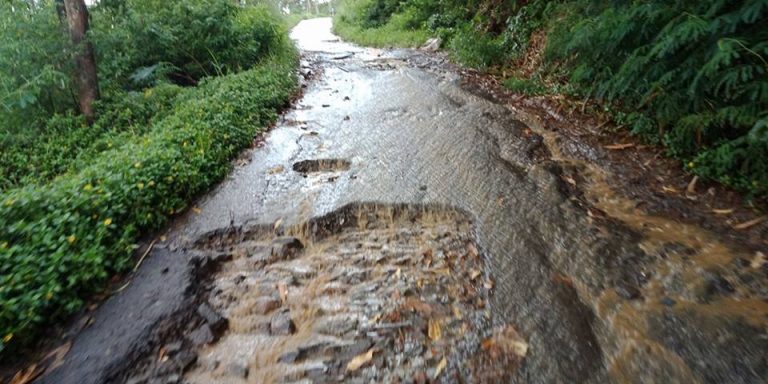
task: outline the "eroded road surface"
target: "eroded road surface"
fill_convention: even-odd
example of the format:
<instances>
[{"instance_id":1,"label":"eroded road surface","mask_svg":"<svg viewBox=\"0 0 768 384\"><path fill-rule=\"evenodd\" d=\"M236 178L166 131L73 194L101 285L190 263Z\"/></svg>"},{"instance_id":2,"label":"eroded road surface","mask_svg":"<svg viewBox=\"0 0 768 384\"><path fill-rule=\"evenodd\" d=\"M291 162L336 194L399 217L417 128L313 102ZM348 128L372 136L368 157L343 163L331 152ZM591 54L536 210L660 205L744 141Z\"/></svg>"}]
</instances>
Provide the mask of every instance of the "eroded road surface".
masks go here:
<instances>
[{"instance_id":1,"label":"eroded road surface","mask_svg":"<svg viewBox=\"0 0 768 384\"><path fill-rule=\"evenodd\" d=\"M304 95L257 147L242 157L230 178L203 200L158 243L127 288L104 303L80 333L61 366L39 380L48 383L317 383L334 382L363 383L499 383L709 382L758 383L768 377L766 262L762 253L719 243L715 233L644 214L610 188L610 176L593 164L561 155L557 138L523 111L491 102L467 90L445 56L412 50L370 50L344 43L330 33L330 18L300 22L292 34L303 54Z\"/></svg>"}]
</instances>

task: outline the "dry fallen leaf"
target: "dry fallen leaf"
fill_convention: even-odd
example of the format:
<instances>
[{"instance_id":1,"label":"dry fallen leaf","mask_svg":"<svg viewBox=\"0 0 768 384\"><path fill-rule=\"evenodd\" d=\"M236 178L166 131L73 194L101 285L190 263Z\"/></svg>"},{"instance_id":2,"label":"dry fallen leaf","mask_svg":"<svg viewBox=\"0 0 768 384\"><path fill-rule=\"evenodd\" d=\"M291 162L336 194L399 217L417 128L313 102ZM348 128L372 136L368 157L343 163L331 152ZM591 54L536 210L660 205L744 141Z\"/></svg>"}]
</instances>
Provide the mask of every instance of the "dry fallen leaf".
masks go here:
<instances>
[{"instance_id":1,"label":"dry fallen leaf","mask_svg":"<svg viewBox=\"0 0 768 384\"><path fill-rule=\"evenodd\" d=\"M478 251L475 245L471 243L467 246L468 255L473 258L478 256Z\"/></svg>"},{"instance_id":2,"label":"dry fallen leaf","mask_svg":"<svg viewBox=\"0 0 768 384\"><path fill-rule=\"evenodd\" d=\"M432 313L432 308L429 304L424 302L417 298L413 297L408 297L403 307L404 310L408 310L415 311L427 316Z\"/></svg>"},{"instance_id":3,"label":"dry fallen leaf","mask_svg":"<svg viewBox=\"0 0 768 384\"><path fill-rule=\"evenodd\" d=\"M278 230L282 224L283 220L283 218L281 218L274 222L273 230Z\"/></svg>"},{"instance_id":4,"label":"dry fallen leaf","mask_svg":"<svg viewBox=\"0 0 768 384\"><path fill-rule=\"evenodd\" d=\"M166 352L165 346L164 346L162 347L161 347L158 353L158 361L160 362L164 362L168 360L169 358L169 357Z\"/></svg>"},{"instance_id":5,"label":"dry fallen leaf","mask_svg":"<svg viewBox=\"0 0 768 384\"><path fill-rule=\"evenodd\" d=\"M510 344L513 353L522 358L526 356L529 347L527 343L521 340L514 340L516 341L511 341Z\"/></svg>"},{"instance_id":6,"label":"dry fallen leaf","mask_svg":"<svg viewBox=\"0 0 768 384\"><path fill-rule=\"evenodd\" d=\"M607 214L601 210L593 207L588 207L587 210L587 215L591 218L604 218L608 215Z\"/></svg>"},{"instance_id":7,"label":"dry fallen leaf","mask_svg":"<svg viewBox=\"0 0 768 384\"><path fill-rule=\"evenodd\" d=\"M698 180L698 176L694 176L688 185L686 189L686 192L689 194L693 194L697 193L695 191L696 184Z\"/></svg>"},{"instance_id":8,"label":"dry fallen leaf","mask_svg":"<svg viewBox=\"0 0 768 384\"><path fill-rule=\"evenodd\" d=\"M675 189L677 188L667 186L663 186L662 188L663 192L675 193L679 193L679 190Z\"/></svg>"},{"instance_id":9,"label":"dry fallen leaf","mask_svg":"<svg viewBox=\"0 0 768 384\"><path fill-rule=\"evenodd\" d=\"M438 364L435 369L435 372L433 376L433 380L436 380L442 372L446 367L447 365L447 361L445 357L443 357L441 361Z\"/></svg>"},{"instance_id":10,"label":"dry fallen leaf","mask_svg":"<svg viewBox=\"0 0 768 384\"><path fill-rule=\"evenodd\" d=\"M608 145L605 146L606 149L617 150L622 150L628 148L634 147L636 145L632 143L617 144L619 143L616 144Z\"/></svg>"},{"instance_id":11,"label":"dry fallen leaf","mask_svg":"<svg viewBox=\"0 0 768 384\"><path fill-rule=\"evenodd\" d=\"M569 184L573 185L571 186L576 186L576 180L569 176L564 175L560 177L563 179L561 180L563 180Z\"/></svg>"},{"instance_id":12,"label":"dry fallen leaf","mask_svg":"<svg viewBox=\"0 0 768 384\"><path fill-rule=\"evenodd\" d=\"M721 215L730 214L734 212L734 209L732 208L730 209L713 209L712 211L713 213Z\"/></svg>"},{"instance_id":13,"label":"dry fallen leaf","mask_svg":"<svg viewBox=\"0 0 768 384\"><path fill-rule=\"evenodd\" d=\"M350 372L357 370L371 361L375 352L375 348L371 348L366 352L355 357L348 363L346 369Z\"/></svg>"},{"instance_id":14,"label":"dry fallen leaf","mask_svg":"<svg viewBox=\"0 0 768 384\"><path fill-rule=\"evenodd\" d=\"M278 290L280 298L283 304L287 303L288 291L286 284L282 282L281 282L279 283L278 284Z\"/></svg>"},{"instance_id":15,"label":"dry fallen leaf","mask_svg":"<svg viewBox=\"0 0 768 384\"><path fill-rule=\"evenodd\" d=\"M768 215L764 215L749 221L738 224L733 226L734 229L740 230L747 229L755 225L759 224L768 219Z\"/></svg>"},{"instance_id":16,"label":"dry fallen leaf","mask_svg":"<svg viewBox=\"0 0 768 384\"><path fill-rule=\"evenodd\" d=\"M270 169L268 172L271 175L284 172L284 168L281 164Z\"/></svg>"},{"instance_id":17,"label":"dry fallen leaf","mask_svg":"<svg viewBox=\"0 0 768 384\"><path fill-rule=\"evenodd\" d=\"M442 335L442 332L440 323L437 319L431 318L428 323L428 335L431 340L436 341L440 339Z\"/></svg>"},{"instance_id":18,"label":"dry fallen leaf","mask_svg":"<svg viewBox=\"0 0 768 384\"><path fill-rule=\"evenodd\" d=\"M31 382L39 376L43 371L38 369L35 363L27 368L16 373L11 380L9 384L26 384Z\"/></svg>"},{"instance_id":19,"label":"dry fallen leaf","mask_svg":"<svg viewBox=\"0 0 768 384\"><path fill-rule=\"evenodd\" d=\"M470 278L471 280L475 280L476 278L482 274L483 273L479 270L475 269L475 270L470 271Z\"/></svg>"},{"instance_id":20,"label":"dry fallen leaf","mask_svg":"<svg viewBox=\"0 0 768 384\"><path fill-rule=\"evenodd\" d=\"M50 361L46 368L45 372L47 373L52 371L60 366L64 363L64 359L71 347L72 343L73 342L69 341L64 344L58 347L47 354L43 361ZM93 321L92 317L87 321Z\"/></svg>"},{"instance_id":21,"label":"dry fallen leaf","mask_svg":"<svg viewBox=\"0 0 768 384\"><path fill-rule=\"evenodd\" d=\"M454 305L452 308L454 316L456 319L461 320L463 319L463 316L460 310L457 306Z\"/></svg>"},{"instance_id":22,"label":"dry fallen leaf","mask_svg":"<svg viewBox=\"0 0 768 384\"><path fill-rule=\"evenodd\" d=\"M756 269L760 269L762 266L766 261L766 257L763 253L758 251L757 253L756 251L755 257L751 260L750 264L751 268Z\"/></svg>"},{"instance_id":23,"label":"dry fallen leaf","mask_svg":"<svg viewBox=\"0 0 768 384\"><path fill-rule=\"evenodd\" d=\"M199 207L193 207L192 209L194 213L199 215L202 211Z\"/></svg>"}]
</instances>

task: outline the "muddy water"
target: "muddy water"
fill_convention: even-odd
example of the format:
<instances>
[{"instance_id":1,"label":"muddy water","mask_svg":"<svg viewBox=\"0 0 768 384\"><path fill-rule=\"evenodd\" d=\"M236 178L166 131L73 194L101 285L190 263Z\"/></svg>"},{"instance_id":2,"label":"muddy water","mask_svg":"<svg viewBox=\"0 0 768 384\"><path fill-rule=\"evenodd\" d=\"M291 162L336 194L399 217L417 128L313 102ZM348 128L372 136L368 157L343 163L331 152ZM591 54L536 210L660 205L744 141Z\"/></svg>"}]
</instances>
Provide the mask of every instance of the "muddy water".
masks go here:
<instances>
[{"instance_id":1,"label":"muddy water","mask_svg":"<svg viewBox=\"0 0 768 384\"><path fill-rule=\"evenodd\" d=\"M460 212L437 207L389 206L369 204L348 207L324 218L336 222L332 231L319 236L311 229L319 224L315 222L287 229L288 236L276 237L270 227L233 238L230 233L206 237L198 247L210 254L226 253L229 260L212 279L207 301L228 320L228 331L215 343L200 349L196 367L185 375L189 383L234 382L397 382L461 377L473 381L507 381L527 349L527 344L511 328L494 331L489 326L492 314L487 310L488 295L493 283L484 272L483 259L474 241L469 218Z\"/></svg>"},{"instance_id":2,"label":"muddy water","mask_svg":"<svg viewBox=\"0 0 768 384\"><path fill-rule=\"evenodd\" d=\"M108 340L116 334L161 335L134 348L111 379L116 382L429 382L603 383L608 382L762 382L768 375L766 256L744 252L720 243L716 234L647 215L611 188L610 175L592 165L565 158L557 148L557 137L528 112L493 103L462 88L459 76L442 56L410 50L374 50L343 43L330 33L330 18L302 21L291 34L303 52L302 73L310 78L303 96L240 167L172 230L161 250L148 259L148 266L166 259L171 266L194 265L183 284L142 267L154 287L142 291L140 282L127 288L83 342L72 347L83 358L65 366L47 382L74 382L81 367L110 362L118 348L85 349L89 340ZM156 317L145 321L135 305L147 305L147 298L183 289L184 304L165 297ZM122 324L153 321L151 332ZM119 304L132 313L121 318ZM160 322L168 332L154 331Z\"/></svg>"}]
</instances>

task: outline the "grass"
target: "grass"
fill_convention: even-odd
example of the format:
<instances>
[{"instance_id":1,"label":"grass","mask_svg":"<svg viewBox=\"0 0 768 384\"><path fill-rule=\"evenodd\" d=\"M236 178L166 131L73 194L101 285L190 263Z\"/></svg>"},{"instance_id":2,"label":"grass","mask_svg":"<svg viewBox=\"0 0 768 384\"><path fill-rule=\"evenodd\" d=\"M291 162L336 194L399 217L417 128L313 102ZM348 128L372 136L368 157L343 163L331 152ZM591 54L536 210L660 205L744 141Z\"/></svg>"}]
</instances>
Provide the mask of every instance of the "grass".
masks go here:
<instances>
[{"instance_id":1,"label":"grass","mask_svg":"<svg viewBox=\"0 0 768 384\"><path fill-rule=\"evenodd\" d=\"M430 33L424 30L404 30L391 24L386 24L382 27L366 29L361 27L349 24L334 17L334 22L333 29L334 33L345 39L361 45L375 47L417 47L421 45L430 37Z\"/></svg>"}]
</instances>

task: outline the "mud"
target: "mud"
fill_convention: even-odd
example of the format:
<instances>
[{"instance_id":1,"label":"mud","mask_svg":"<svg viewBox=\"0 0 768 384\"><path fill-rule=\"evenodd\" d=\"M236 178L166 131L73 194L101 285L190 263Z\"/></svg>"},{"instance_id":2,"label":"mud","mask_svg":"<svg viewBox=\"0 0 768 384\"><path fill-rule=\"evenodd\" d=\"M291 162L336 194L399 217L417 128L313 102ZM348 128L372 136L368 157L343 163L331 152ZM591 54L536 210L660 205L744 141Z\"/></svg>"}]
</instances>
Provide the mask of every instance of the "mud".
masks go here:
<instances>
[{"instance_id":1,"label":"mud","mask_svg":"<svg viewBox=\"0 0 768 384\"><path fill-rule=\"evenodd\" d=\"M350 166L349 161L342 159L319 159L317 160L304 160L293 164L293 170L304 174L318 172L328 172L349 170Z\"/></svg>"},{"instance_id":2,"label":"mud","mask_svg":"<svg viewBox=\"0 0 768 384\"><path fill-rule=\"evenodd\" d=\"M230 259L212 279L206 299L229 320L229 330L219 341L200 350L197 367L184 376L189 383L232 382L287 382L305 380L316 382L397 382L444 377L466 381L478 377L501 379L512 375L515 361L524 355L527 345L513 330L507 331L506 344L517 345L518 351L504 347L504 341L494 341L486 305L493 282L483 273L483 258L474 242L470 219L460 212L432 207L362 205L343 208L318 220L287 229L286 233L297 235L277 237L267 228L236 236L235 241L212 237L205 240L208 254L228 253ZM480 342L499 347L495 355L484 353ZM471 364L473 358L487 357L481 370ZM505 369L487 372L486 367ZM355 358L362 363L356 369Z\"/></svg>"},{"instance_id":3,"label":"mud","mask_svg":"<svg viewBox=\"0 0 768 384\"><path fill-rule=\"evenodd\" d=\"M615 176L599 150L574 142L551 127L566 120L557 110L500 103L463 82L461 72L441 55L416 51L365 49L338 41L330 32L330 19L302 21L292 33L303 53L302 71L310 78L303 97L228 179L171 228L149 257L130 286L107 301L94 316L94 324L76 337L62 365L37 381L48 383L132 382L398 382L710 382L757 383L768 377L766 254L752 244L737 244L702 226L650 214L638 202L616 192ZM169 279L152 263L165 263L177 278Z\"/></svg>"}]
</instances>

